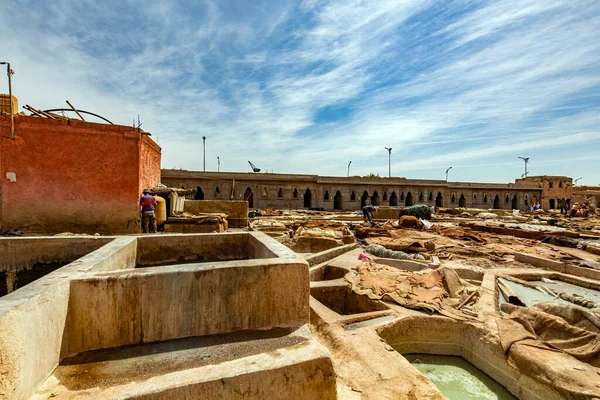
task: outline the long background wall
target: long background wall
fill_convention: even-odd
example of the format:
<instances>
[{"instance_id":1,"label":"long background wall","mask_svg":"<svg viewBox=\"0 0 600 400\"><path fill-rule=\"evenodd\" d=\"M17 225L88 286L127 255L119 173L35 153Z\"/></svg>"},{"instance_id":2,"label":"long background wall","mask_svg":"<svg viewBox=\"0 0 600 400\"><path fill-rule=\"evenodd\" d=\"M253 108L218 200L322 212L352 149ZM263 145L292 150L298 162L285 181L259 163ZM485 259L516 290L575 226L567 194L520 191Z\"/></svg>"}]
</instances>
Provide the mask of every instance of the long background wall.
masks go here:
<instances>
[{"instance_id":1,"label":"long background wall","mask_svg":"<svg viewBox=\"0 0 600 400\"><path fill-rule=\"evenodd\" d=\"M401 178L322 177L311 175L260 174L246 173L223 173L169 170L162 170L161 182L167 186L182 188L200 188L198 199L206 200L223 199L248 200L250 208L294 209L305 208L323 208L327 210L358 210L365 202L383 206L402 206L418 204L447 207L472 207L486 209L493 208L526 210L534 199L539 200L543 188L513 185L466 183L425 180L412 180Z\"/></svg>"},{"instance_id":2,"label":"long background wall","mask_svg":"<svg viewBox=\"0 0 600 400\"><path fill-rule=\"evenodd\" d=\"M0 150L1 212L2 230L17 229L28 232L49 233L63 232L114 233L139 232L139 218L138 201L142 186L154 186L160 179L160 148L148 137L130 127L92 123L74 120L62 121L36 117L16 116L15 121L16 139L10 139L10 120L0 116Z\"/></svg>"}]
</instances>

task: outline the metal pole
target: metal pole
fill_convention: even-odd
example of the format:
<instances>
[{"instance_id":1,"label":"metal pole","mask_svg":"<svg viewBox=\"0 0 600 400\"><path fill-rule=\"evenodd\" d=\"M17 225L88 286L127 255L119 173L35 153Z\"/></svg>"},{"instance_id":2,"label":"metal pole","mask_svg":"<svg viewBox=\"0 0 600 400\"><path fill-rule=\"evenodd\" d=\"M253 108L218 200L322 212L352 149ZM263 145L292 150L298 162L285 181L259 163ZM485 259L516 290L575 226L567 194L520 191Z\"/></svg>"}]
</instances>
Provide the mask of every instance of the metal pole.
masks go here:
<instances>
[{"instance_id":1,"label":"metal pole","mask_svg":"<svg viewBox=\"0 0 600 400\"><path fill-rule=\"evenodd\" d=\"M347 169L348 170L347 174L348 178L349 176L350 165L352 161L349 161Z\"/></svg>"},{"instance_id":2,"label":"metal pole","mask_svg":"<svg viewBox=\"0 0 600 400\"><path fill-rule=\"evenodd\" d=\"M220 159L221 158L217 157L218 165L218 172L220 172Z\"/></svg>"},{"instance_id":3,"label":"metal pole","mask_svg":"<svg viewBox=\"0 0 600 400\"><path fill-rule=\"evenodd\" d=\"M11 79L12 71L10 67L10 63L7 63L7 73L8 77L9 93L10 106L11 128L11 139L15 139L14 132L14 114L12 98L12 86Z\"/></svg>"},{"instance_id":4,"label":"metal pole","mask_svg":"<svg viewBox=\"0 0 600 400\"><path fill-rule=\"evenodd\" d=\"M206 148L205 144L206 140L206 136L204 136L202 137L203 141L203 170L205 173L206 169L205 159L206 151L205 153Z\"/></svg>"},{"instance_id":5,"label":"metal pole","mask_svg":"<svg viewBox=\"0 0 600 400\"><path fill-rule=\"evenodd\" d=\"M388 177L391 178L391 154L392 148L384 147L387 151L388 149Z\"/></svg>"},{"instance_id":6,"label":"metal pole","mask_svg":"<svg viewBox=\"0 0 600 400\"><path fill-rule=\"evenodd\" d=\"M7 66L7 75L8 79L9 95L10 110L11 126L11 139L15 139L14 132L14 112L12 98L12 86L11 79L12 71L10 67L10 63L4 62L0 62L0 65L6 64Z\"/></svg>"},{"instance_id":7,"label":"metal pole","mask_svg":"<svg viewBox=\"0 0 600 400\"><path fill-rule=\"evenodd\" d=\"M448 182L448 174L450 169L452 169L452 166L450 166L446 171L446 182Z\"/></svg>"}]
</instances>

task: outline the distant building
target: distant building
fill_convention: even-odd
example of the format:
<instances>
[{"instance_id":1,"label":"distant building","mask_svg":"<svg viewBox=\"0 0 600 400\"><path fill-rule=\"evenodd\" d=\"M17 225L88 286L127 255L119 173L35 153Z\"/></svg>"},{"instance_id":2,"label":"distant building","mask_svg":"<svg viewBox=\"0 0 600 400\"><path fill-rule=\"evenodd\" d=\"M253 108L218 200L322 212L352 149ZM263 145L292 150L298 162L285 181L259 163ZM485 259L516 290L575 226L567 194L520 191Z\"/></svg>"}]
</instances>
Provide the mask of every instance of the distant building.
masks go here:
<instances>
[{"instance_id":1,"label":"distant building","mask_svg":"<svg viewBox=\"0 0 600 400\"><path fill-rule=\"evenodd\" d=\"M525 186L530 187L535 185L542 188L541 200L540 203L544 210L559 208L559 200L564 198L569 206L571 203L573 186L571 178L564 176L547 176L532 176L516 180L514 185L521 186Z\"/></svg>"},{"instance_id":2,"label":"distant building","mask_svg":"<svg viewBox=\"0 0 600 400\"><path fill-rule=\"evenodd\" d=\"M329 177L312 175L249 173L206 172L162 169L161 182L171 187L197 188L196 198L202 200L211 200L217 198L243 200L248 200L250 208L281 209L322 208L326 210L356 210L369 203L382 206L407 206L419 204L452 208L462 207L528 210L532 202L543 198L544 189L540 183L534 180L517 184L449 182L441 180L421 180L401 178L359 177Z\"/></svg>"},{"instance_id":3,"label":"distant building","mask_svg":"<svg viewBox=\"0 0 600 400\"><path fill-rule=\"evenodd\" d=\"M572 199L573 203L578 202L581 204L588 202L596 207L600 207L600 186L574 186L572 189Z\"/></svg>"},{"instance_id":4,"label":"distant building","mask_svg":"<svg viewBox=\"0 0 600 400\"><path fill-rule=\"evenodd\" d=\"M16 115L14 119L15 127L15 139L10 138L10 116L0 116L0 229L4 231L15 229L33 233L83 232L88 233L135 233L140 231L139 196L144 187L155 187L160 180L161 149L147 134L132 127L85 122L78 120L59 120L39 117Z\"/></svg>"}]
</instances>

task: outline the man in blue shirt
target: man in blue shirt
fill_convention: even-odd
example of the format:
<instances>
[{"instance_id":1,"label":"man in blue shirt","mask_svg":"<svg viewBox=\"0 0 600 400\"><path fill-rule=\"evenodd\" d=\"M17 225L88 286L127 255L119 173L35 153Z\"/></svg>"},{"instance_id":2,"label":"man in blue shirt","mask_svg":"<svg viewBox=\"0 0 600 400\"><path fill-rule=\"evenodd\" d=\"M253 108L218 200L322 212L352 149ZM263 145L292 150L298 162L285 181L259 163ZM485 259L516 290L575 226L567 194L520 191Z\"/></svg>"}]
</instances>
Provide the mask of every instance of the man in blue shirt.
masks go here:
<instances>
[{"instance_id":1,"label":"man in blue shirt","mask_svg":"<svg viewBox=\"0 0 600 400\"><path fill-rule=\"evenodd\" d=\"M154 211L157 203L153 196L151 196L149 192L146 188L143 192L143 195L140 199L140 205L142 208L142 225L144 233L149 233L149 231L153 233L157 232L156 220Z\"/></svg>"}]
</instances>

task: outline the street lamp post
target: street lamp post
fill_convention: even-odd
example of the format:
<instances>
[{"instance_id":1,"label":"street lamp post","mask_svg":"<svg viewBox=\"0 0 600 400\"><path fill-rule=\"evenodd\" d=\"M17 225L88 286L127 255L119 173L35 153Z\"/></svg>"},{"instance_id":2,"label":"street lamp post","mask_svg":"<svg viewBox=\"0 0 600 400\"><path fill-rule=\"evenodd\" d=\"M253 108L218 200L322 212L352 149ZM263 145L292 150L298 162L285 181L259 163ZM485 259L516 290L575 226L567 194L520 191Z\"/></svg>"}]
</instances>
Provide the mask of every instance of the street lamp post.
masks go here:
<instances>
[{"instance_id":1,"label":"street lamp post","mask_svg":"<svg viewBox=\"0 0 600 400\"><path fill-rule=\"evenodd\" d=\"M11 128L11 139L15 139L14 134L14 114L12 98L12 92L11 75L15 73L10 69L10 63L6 62L0 62L0 65L7 65L7 75L8 79L9 97L10 108Z\"/></svg>"},{"instance_id":2,"label":"street lamp post","mask_svg":"<svg viewBox=\"0 0 600 400\"><path fill-rule=\"evenodd\" d=\"M392 148L384 147L388 152L388 177L391 178L391 156Z\"/></svg>"},{"instance_id":3,"label":"street lamp post","mask_svg":"<svg viewBox=\"0 0 600 400\"><path fill-rule=\"evenodd\" d=\"M205 159L206 151L206 145L205 147L206 140L206 136L204 136L202 137L203 141L203 170L205 173L206 169Z\"/></svg>"},{"instance_id":4,"label":"street lamp post","mask_svg":"<svg viewBox=\"0 0 600 400\"><path fill-rule=\"evenodd\" d=\"M220 172L220 160L219 156L217 156L218 166L218 172Z\"/></svg>"},{"instance_id":5,"label":"street lamp post","mask_svg":"<svg viewBox=\"0 0 600 400\"><path fill-rule=\"evenodd\" d=\"M529 157L519 157L521 156L517 157L521 159L524 161L525 165L525 172L522 177L527 178L528 173L527 169L527 165L529 161Z\"/></svg>"},{"instance_id":6,"label":"street lamp post","mask_svg":"<svg viewBox=\"0 0 600 400\"><path fill-rule=\"evenodd\" d=\"M582 177L575 179L573 185L574 186L576 186L578 181L582 179Z\"/></svg>"},{"instance_id":7,"label":"street lamp post","mask_svg":"<svg viewBox=\"0 0 600 400\"><path fill-rule=\"evenodd\" d=\"M349 178L349 175L350 165L352 161L349 161L347 169L347 175Z\"/></svg>"},{"instance_id":8,"label":"street lamp post","mask_svg":"<svg viewBox=\"0 0 600 400\"><path fill-rule=\"evenodd\" d=\"M451 168L452 170L452 166L450 166L446 171L446 182L448 182L448 174L450 170Z\"/></svg>"}]
</instances>

